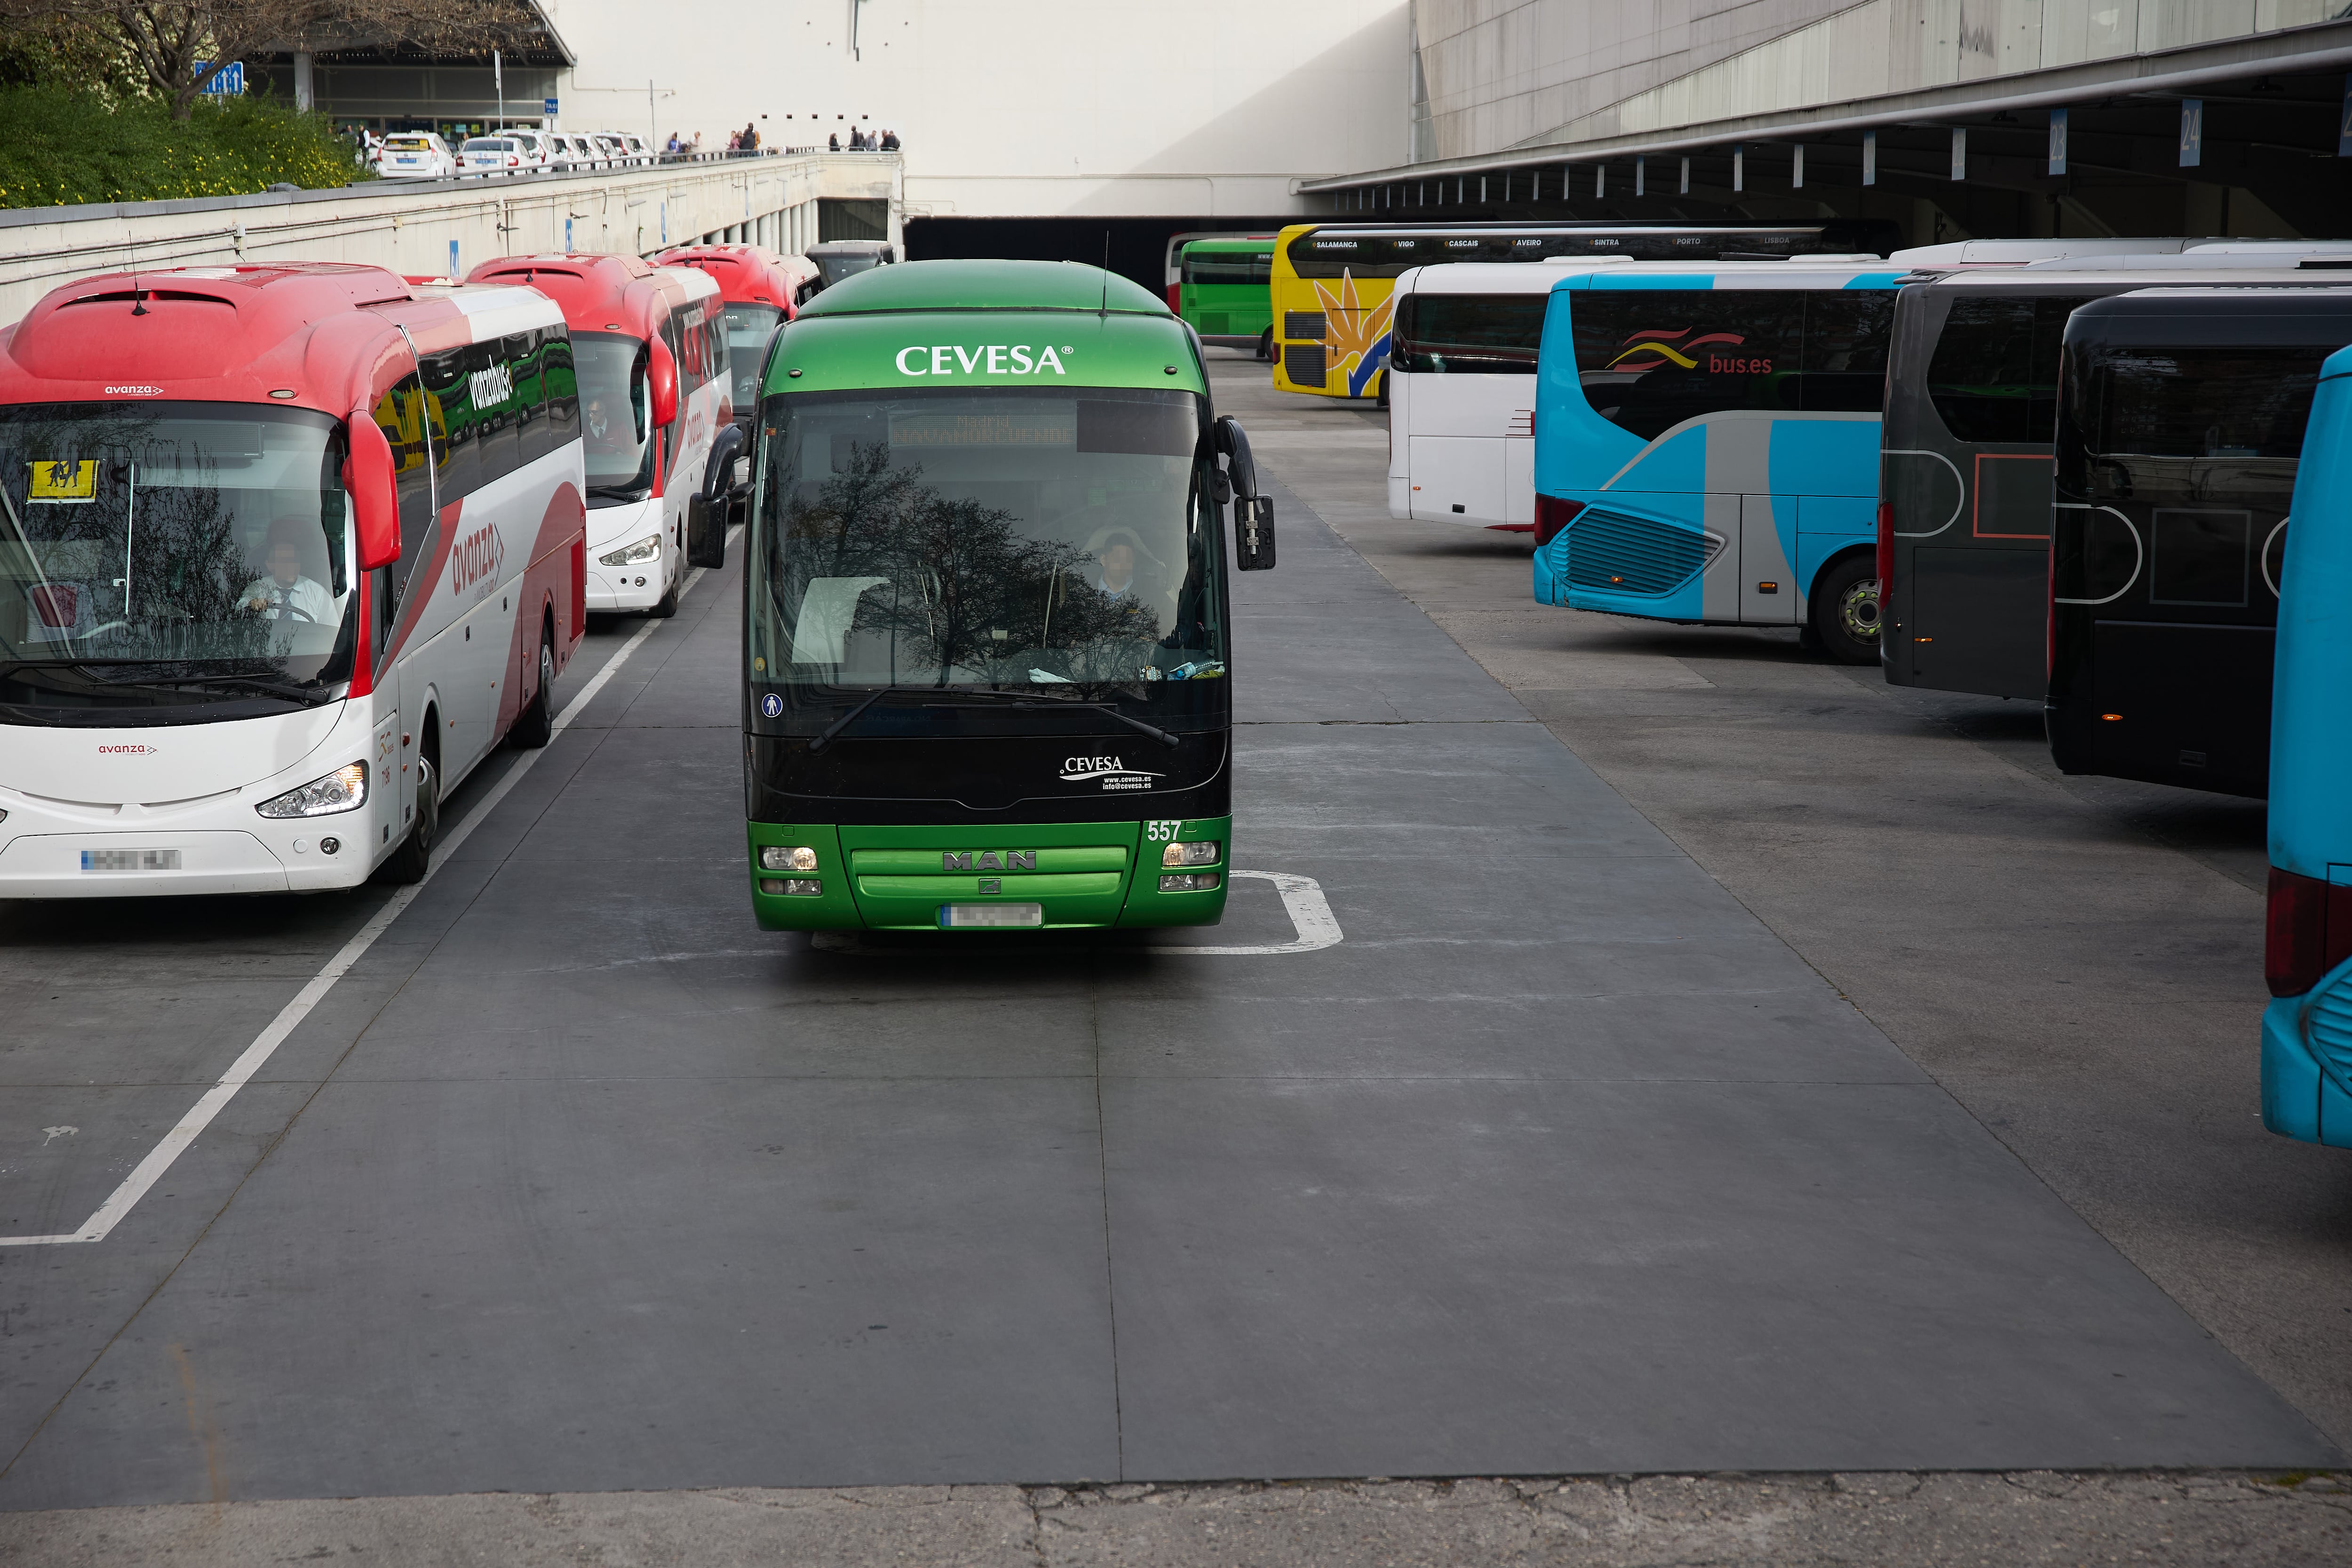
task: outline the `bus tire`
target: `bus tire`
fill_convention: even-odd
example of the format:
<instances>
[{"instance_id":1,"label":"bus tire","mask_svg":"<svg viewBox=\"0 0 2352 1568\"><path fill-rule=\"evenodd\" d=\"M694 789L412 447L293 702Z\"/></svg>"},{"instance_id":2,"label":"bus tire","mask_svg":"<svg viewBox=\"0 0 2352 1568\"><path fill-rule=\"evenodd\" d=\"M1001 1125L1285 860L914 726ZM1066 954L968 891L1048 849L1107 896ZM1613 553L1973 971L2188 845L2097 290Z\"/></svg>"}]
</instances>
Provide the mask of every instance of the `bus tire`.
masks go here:
<instances>
[{"instance_id":1,"label":"bus tire","mask_svg":"<svg viewBox=\"0 0 2352 1568\"><path fill-rule=\"evenodd\" d=\"M1271 326L1263 331L1257 345L1256 357L1259 361L1271 363L1274 358L1273 335Z\"/></svg>"},{"instance_id":2,"label":"bus tire","mask_svg":"<svg viewBox=\"0 0 2352 1568\"><path fill-rule=\"evenodd\" d=\"M1376 407L1386 411L1390 406L1389 386L1386 372L1382 371L1379 377L1379 391L1377 395Z\"/></svg>"},{"instance_id":3,"label":"bus tire","mask_svg":"<svg viewBox=\"0 0 2352 1568\"><path fill-rule=\"evenodd\" d=\"M1869 551L1854 551L1832 562L1818 578L1810 601L1809 623L1821 650L1838 662L1857 665L1879 664L1881 637L1880 607L1874 561Z\"/></svg>"},{"instance_id":4,"label":"bus tire","mask_svg":"<svg viewBox=\"0 0 2352 1568\"><path fill-rule=\"evenodd\" d=\"M673 580L668 585L663 596L647 612L650 618L664 619L675 616L678 608L680 589L678 581Z\"/></svg>"},{"instance_id":5,"label":"bus tire","mask_svg":"<svg viewBox=\"0 0 2352 1568\"><path fill-rule=\"evenodd\" d=\"M533 699L519 716L509 735L513 744L520 748L535 749L546 747L552 737L552 685L555 675L551 631L544 622L539 646L537 672L538 686Z\"/></svg>"},{"instance_id":6,"label":"bus tire","mask_svg":"<svg viewBox=\"0 0 2352 1568\"><path fill-rule=\"evenodd\" d=\"M429 869L431 853L437 835L439 779L432 751L428 747L417 758L416 802L410 830L379 868L377 879L398 886L422 883ZM425 734L432 735L438 716L428 712L425 722Z\"/></svg>"}]
</instances>

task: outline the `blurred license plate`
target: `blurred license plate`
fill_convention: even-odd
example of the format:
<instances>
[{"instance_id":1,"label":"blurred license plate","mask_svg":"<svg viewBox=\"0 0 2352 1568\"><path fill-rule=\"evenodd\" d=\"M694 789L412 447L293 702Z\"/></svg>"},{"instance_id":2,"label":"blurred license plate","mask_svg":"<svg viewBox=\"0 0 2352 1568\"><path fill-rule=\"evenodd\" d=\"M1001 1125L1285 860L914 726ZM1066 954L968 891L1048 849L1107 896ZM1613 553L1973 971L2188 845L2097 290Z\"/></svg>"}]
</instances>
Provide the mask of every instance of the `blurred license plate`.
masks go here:
<instances>
[{"instance_id":1,"label":"blurred license plate","mask_svg":"<svg viewBox=\"0 0 2352 1568\"><path fill-rule=\"evenodd\" d=\"M150 849L146 850L86 850L80 852L80 868L85 873L169 871L182 869L182 851L175 849Z\"/></svg>"},{"instance_id":2,"label":"blurred license plate","mask_svg":"<svg viewBox=\"0 0 2352 1568\"><path fill-rule=\"evenodd\" d=\"M940 906L939 923L941 927L1034 927L1042 926L1042 905L1034 903L1021 904L1009 903L991 904L950 904Z\"/></svg>"}]
</instances>

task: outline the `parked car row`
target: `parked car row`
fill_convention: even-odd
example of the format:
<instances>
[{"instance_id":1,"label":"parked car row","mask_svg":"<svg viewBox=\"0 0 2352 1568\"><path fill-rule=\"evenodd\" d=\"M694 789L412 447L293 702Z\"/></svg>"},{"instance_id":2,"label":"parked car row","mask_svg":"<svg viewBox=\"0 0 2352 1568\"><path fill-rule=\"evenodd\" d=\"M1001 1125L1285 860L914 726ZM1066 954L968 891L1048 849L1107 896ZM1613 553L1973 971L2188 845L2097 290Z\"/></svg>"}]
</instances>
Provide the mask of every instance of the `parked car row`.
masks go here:
<instances>
[{"instance_id":1,"label":"parked car row","mask_svg":"<svg viewBox=\"0 0 2352 1568\"><path fill-rule=\"evenodd\" d=\"M436 132L397 132L387 135L373 159L378 176L388 179L443 179L465 175L480 177L652 166L658 159L646 140L632 133L609 131L572 132L516 128L468 138L454 151Z\"/></svg>"}]
</instances>

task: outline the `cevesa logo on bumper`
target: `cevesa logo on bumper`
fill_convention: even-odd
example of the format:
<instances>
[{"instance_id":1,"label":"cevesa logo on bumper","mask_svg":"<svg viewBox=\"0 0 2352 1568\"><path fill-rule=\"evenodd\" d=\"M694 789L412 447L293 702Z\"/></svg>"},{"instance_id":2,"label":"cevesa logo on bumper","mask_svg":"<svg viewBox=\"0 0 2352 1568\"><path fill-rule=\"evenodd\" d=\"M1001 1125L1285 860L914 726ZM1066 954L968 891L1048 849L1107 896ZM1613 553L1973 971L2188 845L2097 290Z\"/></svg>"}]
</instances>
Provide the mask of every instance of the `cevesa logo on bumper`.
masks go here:
<instances>
[{"instance_id":1,"label":"cevesa logo on bumper","mask_svg":"<svg viewBox=\"0 0 2352 1568\"><path fill-rule=\"evenodd\" d=\"M1118 757L1074 757L1066 758L1059 777L1064 781L1076 783L1097 781L1104 790L1148 790L1154 788L1152 781L1165 775L1150 771L1129 769Z\"/></svg>"}]
</instances>

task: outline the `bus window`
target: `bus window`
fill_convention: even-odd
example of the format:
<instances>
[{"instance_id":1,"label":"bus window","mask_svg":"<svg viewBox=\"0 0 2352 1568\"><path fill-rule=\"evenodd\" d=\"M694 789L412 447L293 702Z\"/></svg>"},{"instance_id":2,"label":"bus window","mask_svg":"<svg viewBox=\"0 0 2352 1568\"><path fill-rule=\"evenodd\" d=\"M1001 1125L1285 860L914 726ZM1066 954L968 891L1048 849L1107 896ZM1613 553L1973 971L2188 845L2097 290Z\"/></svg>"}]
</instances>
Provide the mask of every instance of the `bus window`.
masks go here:
<instances>
[{"instance_id":1,"label":"bus window","mask_svg":"<svg viewBox=\"0 0 2352 1568\"><path fill-rule=\"evenodd\" d=\"M330 699L329 685L348 677L352 661L350 540L338 423L315 412L220 403L15 405L0 420L0 524L13 546L0 565L0 660L8 666L0 705L37 708L139 706L253 700L306 707Z\"/></svg>"},{"instance_id":2,"label":"bus window","mask_svg":"<svg viewBox=\"0 0 2352 1568\"><path fill-rule=\"evenodd\" d=\"M1807 291L1801 370L1790 405L1804 411L1881 413L1884 405L1886 361L1896 297L1891 291L1874 290Z\"/></svg>"},{"instance_id":3,"label":"bus window","mask_svg":"<svg viewBox=\"0 0 2352 1568\"><path fill-rule=\"evenodd\" d=\"M1948 314L1928 368L1928 393L1937 414L1953 438L1971 444L2048 444L2053 438L2060 351L2067 316L2095 296L2005 296L1956 299Z\"/></svg>"},{"instance_id":4,"label":"bus window","mask_svg":"<svg viewBox=\"0 0 2352 1568\"><path fill-rule=\"evenodd\" d=\"M643 340L618 333L578 332L571 339L579 388L589 507L593 507L642 500L652 489L653 448L649 426L650 404L646 379L646 347Z\"/></svg>"},{"instance_id":5,"label":"bus window","mask_svg":"<svg viewBox=\"0 0 2352 1568\"><path fill-rule=\"evenodd\" d=\"M551 451L579 436L579 402L571 339L560 329L551 330L542 355L542 374L546 389Z\"/></svg>"},{"instance_id":6,"label":"bus window","mask_svg":"<svg viewBox=\"0 0 2352 1568\"><path fill-rule=\"evenodd\" d=\"M1544 293L1447 295L1416 291L1402 298L1392 330L1391 364L1403 373L1535 372L1547 302Z\"/></svg>"},{"instance_id":7,"label":"bus window","mask_svg":"<svg viewBox=\"0 0 2352 1568\"><path fill-rule=\"evenodd\" d=\"M759 374L768 341L783 318L780 306L752 302L729 302L725 307L726 341L730 380L731 402L739 415L755 404Z\"/></svg>"},{"instance_id":8,"label":"bus window","mask_svg":"<svg viewBox=\"0 0 2352 1568\"><path fill-rule=\"evenodd\" d=\"M432 540L436 526L431 448L440 444L432 425L432 412L415 374L410 374L386 392L376 404L373 415L392 446L394 458L402 546L401 557L385 580L386 602L377 619L378 639L387 636L409 574Z\"/></svg>"},{"instance_id":9,"label":"bus window","mask_svg":"<svg viewBox=\"0 0 2352 1568\"><path fill-rule=\"evenodd\" d=\"M1576 291L1571 307L1576 365L1587 402L1599 415L1646 442L1683 422L1711 413L1741 409L1792 410L1794 387L1782 388L1801 366L1806 292L1794 290L1593 289Z\"/></svg>"},{"instance_id":10,"label":"bus window","mask_svg":"<svg viewBox=\"0 0 2352 1568\"><path fill-rule=\"evenodd\" d=\"M2259 349L2155 349L2109 354L2094 382L2086 421L2095 434L2092 450L2102 455L2134 455L2164 458L2298 457L2319 365L2329 349L2276 347Z\"/></svg>"}]
</instances>

